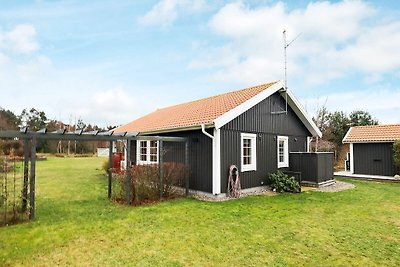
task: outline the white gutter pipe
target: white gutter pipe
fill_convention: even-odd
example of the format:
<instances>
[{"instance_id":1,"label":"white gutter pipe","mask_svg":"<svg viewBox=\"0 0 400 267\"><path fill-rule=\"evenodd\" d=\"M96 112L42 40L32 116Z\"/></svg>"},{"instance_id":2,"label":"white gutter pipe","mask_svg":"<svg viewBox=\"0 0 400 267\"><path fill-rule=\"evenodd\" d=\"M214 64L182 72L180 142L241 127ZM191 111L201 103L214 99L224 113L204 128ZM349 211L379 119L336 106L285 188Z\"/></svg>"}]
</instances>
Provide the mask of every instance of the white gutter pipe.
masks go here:
<instances>
[{"instance_id":1,"label":"white gutter pipe","mask_svg":"<svg viewBox=\"0 0 400 267\"><path fill-rule=\"evenodd\" d=\"M210 134L207 132L206 132L205 128L205 124L201 124L201 129L203 134L212 139L214 139L214 136Z\"/></svg>"}]
</instances>

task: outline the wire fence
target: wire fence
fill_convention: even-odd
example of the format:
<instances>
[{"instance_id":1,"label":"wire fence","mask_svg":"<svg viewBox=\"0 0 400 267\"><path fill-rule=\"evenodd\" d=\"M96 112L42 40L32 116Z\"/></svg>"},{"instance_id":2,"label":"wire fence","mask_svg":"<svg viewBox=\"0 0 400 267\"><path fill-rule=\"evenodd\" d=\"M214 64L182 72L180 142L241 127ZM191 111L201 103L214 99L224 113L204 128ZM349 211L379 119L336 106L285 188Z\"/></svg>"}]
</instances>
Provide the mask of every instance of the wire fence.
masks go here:
<instances>
[{"instance_id":1,"label":"wire fence","mask_svg":"<svg viewBox=\"0 0 400 267\"><path fill-rule=\"evenodd\" d=\"M27 186L27 180L24 181L23 166L23 158L17 156L12 153L8 155L0 155L0 226L4 226L17 223L28 220L28 215Z\"/></svg>"}]
</instances>

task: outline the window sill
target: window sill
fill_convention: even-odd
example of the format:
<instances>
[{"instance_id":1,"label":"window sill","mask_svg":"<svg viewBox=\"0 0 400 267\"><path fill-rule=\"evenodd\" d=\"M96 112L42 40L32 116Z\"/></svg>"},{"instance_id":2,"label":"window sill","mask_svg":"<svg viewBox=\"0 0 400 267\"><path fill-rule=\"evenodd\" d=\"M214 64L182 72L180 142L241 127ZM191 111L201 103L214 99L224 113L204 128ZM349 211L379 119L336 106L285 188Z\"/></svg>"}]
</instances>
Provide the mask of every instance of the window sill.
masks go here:
<instances>
[{"instance_id":1,"label":"window sill","mask_svg":"<svg viewBox=\"0 0 400 267\"><path fill-rule=\"evenodd\" d=\"M249 166L242 166L241 171L242 172L252 171L256 171L256 166L252 165L254 166L251 165Z\"/></svg>"},{"instance_id":2,"label":"window sill","mask_svg":"<svg viewBox=\"0 0 400 267\"><path fill-rule=\"evenodd\" d=\"M288 168L289 166L289 164L287 163L278 163L278 168Z\"/></svg>"}]
</instances>

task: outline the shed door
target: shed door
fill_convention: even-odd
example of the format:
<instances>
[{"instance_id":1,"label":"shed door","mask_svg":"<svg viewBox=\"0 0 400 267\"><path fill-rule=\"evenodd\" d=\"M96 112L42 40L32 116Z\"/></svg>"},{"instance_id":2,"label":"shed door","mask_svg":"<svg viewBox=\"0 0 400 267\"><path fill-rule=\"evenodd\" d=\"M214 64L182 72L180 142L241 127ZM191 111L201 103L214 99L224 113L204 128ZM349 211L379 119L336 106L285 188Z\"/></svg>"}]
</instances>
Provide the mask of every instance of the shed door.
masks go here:
<instances>
[{"instance_id":1,"label":"shed door","mask_svg":"<svg viewBox=\"0 0 400 267\"><path fill-rule=\"evenodd\" d=\"M363 143L361 144L354 144L353 148L354 158L354 172L357 174L368 174L372 175L393 176L394 174L394 168L392 147L392 143Z\"/></svg>"}]
</instances>

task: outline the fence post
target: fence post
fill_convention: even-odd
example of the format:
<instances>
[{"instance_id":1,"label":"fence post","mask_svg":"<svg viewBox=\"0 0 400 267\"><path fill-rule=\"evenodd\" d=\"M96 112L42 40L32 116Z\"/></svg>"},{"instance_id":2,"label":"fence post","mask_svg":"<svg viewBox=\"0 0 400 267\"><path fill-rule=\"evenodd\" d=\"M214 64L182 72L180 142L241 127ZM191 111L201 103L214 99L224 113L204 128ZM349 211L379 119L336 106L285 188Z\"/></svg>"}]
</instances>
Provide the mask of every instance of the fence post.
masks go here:
<instances>
[{"instance_id":1,"label":"fence post","mask_svg":"<svg viewBox=\"0 0 400 267\"><path fill-rule=\"evenodd\" d=\"M185 178L185 195L188 196L189 194L189 141L186 141L185 144Z\"/></svg>"},{"instance_id":2,"label":"fence post","mask_svg":"<svg viewBox=\"0 0 400 267\"><path fill-rule=\"evenodd\" d=\"M32 139L31 154L31 164L30 183L30 206L29 219L34 219L35 217L35 178L36 158L36 137L33 137Z\"/></svg>"},{"instance_id":3,"label":"fence post","mask_svg":"<svg viewBox=\"0 0 400 267\"><path fill-rule=\"evenodd\" d=\"M130 164L131 160L131 140L129 139L127 139L126 146L126 183L125 187L126 197L126 204L132 204L131 201L132 198L131 195L132 190L131 185L132 185L131 176Z\"/></svg>"},{"instance_id":4,"label":"fence post","mask_svg":"<svg viewBox=\"0 0 400 267\"><path fill-rule=\"evenodd\" d=\"M159 149L158 153L159 157L159 170L160 188L160 200L162 200L163 196L163 188L164 190L163 182L164 170L163 149L163 141L161 140L159 140Z\"/></svg>"},{"instance_id":5,"label":"fence post","mask_svg":"<svg viewBox=\"0 0 400 267\"><path fill-rule=\"evenodd\" d=\"M29 141L28 139L24 139L24 159L23 176L23 180L22 199L22 210L24 213L27 209L28 195L28 188L29 168Z\"/></svg>"},{"instance_id":6,"label":"fence post","mask_svg":"<svg viewBox=\"0 0 400 267\"><path fill-rule=\"evenodd\" d=\"M108 180L108 198L111 199L112 195L112 180L113 164L112 160L113 152L113 141L110 141L109 144L109 157Z\"/></svg>"}]
</instances>

